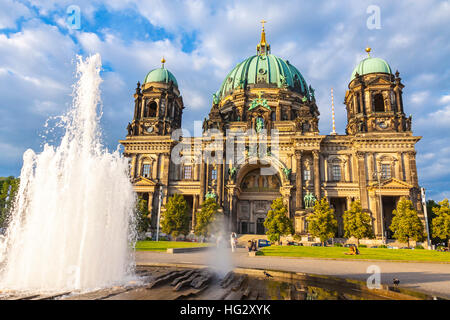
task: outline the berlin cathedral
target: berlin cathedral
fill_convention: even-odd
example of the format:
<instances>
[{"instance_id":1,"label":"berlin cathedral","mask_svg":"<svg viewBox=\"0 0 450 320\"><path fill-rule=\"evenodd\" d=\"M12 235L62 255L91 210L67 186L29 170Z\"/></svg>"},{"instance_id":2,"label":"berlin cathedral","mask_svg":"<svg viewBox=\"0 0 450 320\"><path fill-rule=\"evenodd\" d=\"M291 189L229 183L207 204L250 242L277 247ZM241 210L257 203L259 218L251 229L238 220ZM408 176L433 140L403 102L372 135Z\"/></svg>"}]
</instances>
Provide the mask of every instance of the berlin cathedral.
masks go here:
<instances>
[{"instance_id":1,"label":"berlin cathedral","mask_svg":"<svg viewBox=\"0 0 450 320\"><path fill-rule=\"evenodd\" d=\"M203 135L192 138L173 138L173 132L181 127L184 107L181 90L174 75L167 69L163 58L161 67L148 72L142 84L138 83L134 97L134 117L128 125L128 136L119 142L124 146L124 155L131 160L131 177L136 192L148 202L152 228L156 227L158 210L163 211L168 198L174 194L182 194L192 211L192 229L195 225L196 215L206 197L214 196L227 220L230 230L239 234L265 234L263 223L273 200L282 197L297 234L308 237L306 217L313 213L311 206L315 199L326 197L334 211L338 224L337 237L344 237L343 215L353 201L360 200L362 207L372 216L373 230L377 238L393 238L390 229L392 214L400 197L405 196L412 201L422 220L424 219L415 158L415 144L422 138L412 135L411 117L405 117L402 95L403 85L398 71L394 72L385 60L370 56L370 48L365 49L369 55L356 66L350 76L344 102L347 113L346 134L321 135L318 128L319 113L313 89L305 80L297 68L288 61L272 54L263 27L256 54L242 61L231 70L213 97L210 112L203 122ZM251 153L246 146L242 161L237 164L227 160L225 146L232 132L254 130L258 133L263 128L267 130L268 147L263 157ZM209 140L205 138L205 131L216 129L223 134L223 157L216 160L195 161L194 157L185 156L183 162L175 163L170 156L178 144L184 141L194 150L195 144L204 150L208 149ZM270 131L277 131L278 154L275 158L271 153ZM270 174L262 174L262 168L273 168Z\"/></svg>"}]
</instances>

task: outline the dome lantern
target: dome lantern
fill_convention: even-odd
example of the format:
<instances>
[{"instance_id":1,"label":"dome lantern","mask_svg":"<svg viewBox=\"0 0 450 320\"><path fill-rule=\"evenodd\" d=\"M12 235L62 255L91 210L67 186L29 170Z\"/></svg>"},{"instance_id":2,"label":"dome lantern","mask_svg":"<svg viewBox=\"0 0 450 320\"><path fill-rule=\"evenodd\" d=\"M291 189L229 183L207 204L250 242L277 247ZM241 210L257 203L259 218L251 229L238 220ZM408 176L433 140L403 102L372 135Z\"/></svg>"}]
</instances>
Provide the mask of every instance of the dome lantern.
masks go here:
<instances>
[{"instance_id":1,"label":"dome lantern","mask_svg":"<svg viewBox=\"0 0 450 320\"><path fill-rule=\"evenodd\" d=\"M266 41L264 25L267 21L263 19L261 22L262 26L261 39L260 43L257 46L257 51L258 55L262 55L265 54L270 53L270 46Z\"/></svg>"}]
</instances>

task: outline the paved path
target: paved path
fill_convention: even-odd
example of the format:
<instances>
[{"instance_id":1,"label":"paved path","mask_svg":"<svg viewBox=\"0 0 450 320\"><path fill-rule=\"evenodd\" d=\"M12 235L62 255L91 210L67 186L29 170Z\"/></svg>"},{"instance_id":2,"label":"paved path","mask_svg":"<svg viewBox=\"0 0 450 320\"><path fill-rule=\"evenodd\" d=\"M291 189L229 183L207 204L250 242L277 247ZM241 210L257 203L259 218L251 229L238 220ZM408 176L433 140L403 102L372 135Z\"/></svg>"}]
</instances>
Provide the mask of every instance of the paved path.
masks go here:
<instances>
[{"instance_id":1,"label":"paved path","mask_svg":"<svg viewBox=\"0 0 450 320\"><path fill-rule=\"evenodd\" d=\"M161 252L141 251L136 253L136 263L174 263L187 264L216 265L230 264L231 260L234 267L255 268L264 268L278 270L328 275L366 281L369 275L366 271L368 266L373 265L380 267L382 284L392 284L392 278L398 278L402 287L433 294L450 299L450 264L395 262L379 261L331 260L303 258L263 257L265 256L249 257L245 249L240 248L233 254L228 250L218 253L213 249L203 252L191 253L169 254Z\"/></svg>"}]
</instances>

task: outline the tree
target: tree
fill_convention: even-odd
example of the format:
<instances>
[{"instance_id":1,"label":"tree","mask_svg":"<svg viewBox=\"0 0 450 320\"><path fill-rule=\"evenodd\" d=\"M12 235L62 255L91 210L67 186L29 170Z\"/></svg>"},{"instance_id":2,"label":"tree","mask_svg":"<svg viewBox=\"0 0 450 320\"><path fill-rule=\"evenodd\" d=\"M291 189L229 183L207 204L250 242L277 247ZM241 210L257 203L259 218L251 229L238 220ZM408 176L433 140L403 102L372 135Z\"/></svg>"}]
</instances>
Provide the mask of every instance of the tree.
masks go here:
<instances>
[{"instance_id":1,"label":"tree","mask_svg":"<svg viewBox=\"0 0 450 320\"><path fill-rule=\"evenodd\" d=\"M437 204L434 200L430 199L431 200L427 200L426 204L427 212L428 224L430 228L429 233L430 231L430 236L431 242L432 244L436 244L440 242L441 240L440 238L435 235L432 229L432 222L436 215L433 210L434 207L439 207L438 202Z\"/></svg>"},{"instance_id":2,"label":"tree","mask_svg":"<svg viewBox=\"0 0 450 320\"><path fill-rule=\"evenodd\" d=\"M208 198L203 202L201 210L197 215L196 220L195 231L195 235L207 237L216 231L214 228L216 224L220 224L220 221L222 217L222 213L219 217L218 210L219 206L216 202L215 198L210 197L212 198Z\"/></svg>"},{"instance_id":3,"label":"tree","mask_svg":"<svg viewBox=\"0 0 450 320\"><path fill-rule=\"evenodd\" d=\"M393 214L392 222L390 228L394 233L393 237L398 240L402 242L407 242L409 247L409 242L411 239L415 241L422 241L424 237L424 227L416 211L413 207L412 202L404 197L402 197L398 202L396 210L393 210L392 214Z\"/></svg>"},{"instance_id":4,"label":"tree","mask_svg":"<svg viewBox=\"0 0 450 320\"><path fill-rule=\"evenodd\" d=\"M179 194L175 194L169 198L165 207L166 209L162 216L161 226L164 233L172 235L174 238L182 234L186 236L189 232L189 225L190 219L188 206L183 196Z\"/></svg>"},{"instance_id":5,"label":"tree","mask_svg":"<svg viewBox=\"0 0 450 320\"><path fill-rule=\"evenodd\" d=\"M433 207L433 212L436 216L432 221L432 229L433 235L441 239L442 240L447 241L448 246L450 249L450 208L448 199L444 199L444 200L438 203L439 207Z\"/></svg>"},{"instance_id":6,"label":"tree","mask_svg":"<svg viewBox=\"0 0 450 320\"><path fill-rule=\"evenodd\" d=\"M269 210L266 218L264 222L264 226L267 230L266 233L270 241L274 242L278 242L283 235L293 234L294 232L292 221L288 216L288 212L287 208L284 204L281 197L274 200L271 205L271 210Z\"/></svg>"},{"instance_id":7,"label":"tree","mask_svg":"<svg viewBox=\"0 0 450 320\"><path fill-rule=\"evenodd\" d=\"M308 230L310 234L316 237L319 237L323 246L324 242L330 238L334 237L337 231L338 224L336 219L334 215L334 210L330 206L326 198L322 198L320 201L316 200L314 206L314 213L307 218L308 226Z\"/></svg>"},{"instance_id":8,"label":"tree","mask_svg":"<svg viewBox=\"0 0 450 320\"><path fill-rule=\"evenodd\" d=\"M148 229L150 225L150 218L148 208L148 201L144 199L140 196L138 199L136 206L136 223L137 229L139 233L146 232Z\"/></svg>"},{"instance_id":9,"label":"tree","mask_svg":"<svg viewBox=\"0 0 450 320\"><path fill-rule=\"evenodd\" d=\"M0 178L0 227L2 227L5 223L9 214L13 208L14 203L18 188L19 187L20 179L11 176L6 178Z\"/></svg>"},{"instance_id":10,"label":"tree","mask_svg":"<svg viewBox=\"0 0 450 320\"><path fill-rule=\"evenodd\" d=\"M362 211L362 207L360 201L358 200L351 203L349 210L345 211L343 218L345 237L349 238L352 237L356 238L359 247L359 240L363 238L373 238L374 236L372 226L372 220L370 214Z\"/></svg>"}]
</instances>

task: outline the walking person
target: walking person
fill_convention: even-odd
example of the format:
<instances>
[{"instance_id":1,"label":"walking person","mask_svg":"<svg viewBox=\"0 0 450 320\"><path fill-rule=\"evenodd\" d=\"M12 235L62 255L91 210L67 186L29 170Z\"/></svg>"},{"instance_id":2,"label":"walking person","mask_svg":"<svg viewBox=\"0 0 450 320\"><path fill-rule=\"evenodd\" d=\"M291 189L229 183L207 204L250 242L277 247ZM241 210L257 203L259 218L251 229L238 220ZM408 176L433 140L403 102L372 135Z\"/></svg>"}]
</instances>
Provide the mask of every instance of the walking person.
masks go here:
<instances>
[{"instance_id":1,"label":"walking person","mask_svg":"<svg viewBox=\"0 0 450 320\"><path fill-rule=\"evenodd\" d=\"M236 235L233 231L233 233L231 233L230 238L231 251L234 252L235 252L236 246Z\"/></svg>"}]
</instances>

